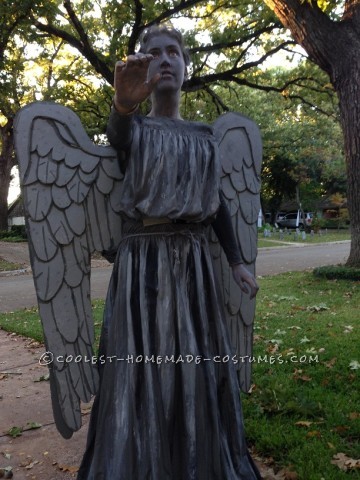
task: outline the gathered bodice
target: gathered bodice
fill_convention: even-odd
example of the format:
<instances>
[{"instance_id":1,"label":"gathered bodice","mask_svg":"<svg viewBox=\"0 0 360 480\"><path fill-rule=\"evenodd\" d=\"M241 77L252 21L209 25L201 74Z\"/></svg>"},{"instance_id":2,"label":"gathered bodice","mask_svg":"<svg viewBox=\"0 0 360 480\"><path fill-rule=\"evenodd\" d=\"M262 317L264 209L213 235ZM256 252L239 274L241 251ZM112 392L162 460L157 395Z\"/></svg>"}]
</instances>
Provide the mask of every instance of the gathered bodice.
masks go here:
<instances>
[{"instance_id":1,"label":"gathered bodice","mask_svg":"<svg viewBox=\"0 0 360 480\"><path fill-rule=\"evenodd\" d=\"M200 222L214 217L219 206L219 185L220 179L218 155L218 148L210 126L196 122L190 122L165 118L153 118L136 116L134 119L131 146L128 150L121 203L121 211L131 218L137 219L147 217L166 217L170 219L181 219L193 222Z\"/></svg>"}]
</instances>

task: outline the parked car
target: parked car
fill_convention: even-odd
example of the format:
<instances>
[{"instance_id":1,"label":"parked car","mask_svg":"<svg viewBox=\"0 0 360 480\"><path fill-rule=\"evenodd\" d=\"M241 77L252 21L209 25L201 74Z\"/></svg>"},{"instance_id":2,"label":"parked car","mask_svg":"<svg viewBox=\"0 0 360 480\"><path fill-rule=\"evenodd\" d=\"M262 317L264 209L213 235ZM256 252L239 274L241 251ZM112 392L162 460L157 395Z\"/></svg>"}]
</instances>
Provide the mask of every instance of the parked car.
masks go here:
<instances>
[{"instance_id":1,"label":"parked car","mask_svg":"<svg viewBox=\"0 0 360 480\"><path fill-rule=\"evenodd\" d=\"M281 228L303 228L306 226L310 226L312 222L313 217L313 213L309 212L305 213L303 218L301 215L299 219L299 223L297 226L298 212L293 212L295 213L288 213L283 216L280 217L277 221L277 225Z\"/></svg>"},{"instance_id":2,"label":"parked car","mask_svg":"<svg viewBox=\"0 0 360 480\"><path fill-rule=\"evenodd\" d=\"M277 213L275 219L275 223L277 223L277 225L279 221L281 221L286 214L286 212L283 212L281 211Z\"/></svg>"}]
</instances>

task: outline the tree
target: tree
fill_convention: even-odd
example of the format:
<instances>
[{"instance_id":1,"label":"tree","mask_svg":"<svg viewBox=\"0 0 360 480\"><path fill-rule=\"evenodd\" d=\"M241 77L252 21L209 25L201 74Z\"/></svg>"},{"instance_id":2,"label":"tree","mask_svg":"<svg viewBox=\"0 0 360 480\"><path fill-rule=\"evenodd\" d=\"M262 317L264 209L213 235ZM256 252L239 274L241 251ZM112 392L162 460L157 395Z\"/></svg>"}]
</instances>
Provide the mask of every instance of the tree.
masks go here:
<instances>
[{"instance_id":1,"label":"tree","mask_svg":"<svg viewBox=\"0 0 360 480\"><path fill-rule=\"evenodd\" d=\"M308 85L310 90L320 86L312 79L313 73L308 67L287 76L280 76L274 84L274 77L266 74L265 62L282 49L291 55L295 42L280 32L281 24L273 13L263 3L246 0L172 0L155 2L148 0L125 0L121 2L114 0L61 0L41 1L19 0L16 4L18 12L26 11L27 15L14 24L12 15L8 20L15 43L20 38L26 44L35 46L37 53L33 63L41 73L31 75L32 81L36 80L36 86L24 77L28 92L26 96L11 92L13 110L27 102L31 96L37 100L55 100L74 109L80 116L90 135L104 132L111 104L114 61L136 51L139 37L145 28L162 21L170 20L179 25L186 21L186 39L193 61L188 78L183 87L185 99L184 106L187 119L212 120L225 110L234 109L234 103L224 101L223 89L254 88L267 92L278 92L290 99L298 95L296 88ZM301 100L312 108L317 108L303 91ZM11 12L11 0L4 0L1 6L7 4ZM15 56L16 45L11 44L11 53ZM8 48L5 60L9 62L11 58ZM29 58L28 48L23 56Z\"/></svg>"},{"instance_id":2,"label":"tree","mask_svg":"<svg viewBox=\"0 0 360 480\"><path fill-rule=\"evenodd\" d=\"M16 2L3 0L0 7L0 51L1 69L6 70L16 52L18 39L36 47L38 59L34 60L43 72L43 78L39 79L39 88L30 87L34 94L34 99L58 100L76 110L91 133L104 131L111 103L114 62L135 51L141 34L145 28L162 21L187 19L193 22L193 30L187 33L187 42L190 47L192 56L195 60L184 88L193 97L201 97L208 103L211 98L218 113L226 108L211 87L219 82L235 81L239 84L246 84L253 76L255 85L258 81L256 74L259 65L282 48L287 48L295 42L275 36L271 39L271 33L281 26L274 15L261 4L255 6L248 0L207 1L203 0L166 1L156 2L148 0L125 0L121 2L114 0L51 0L47 2L40 0L20 0ZM0 224L6 226L6 194L8 187L10 167L15 159L5 147L1 159L0 180L3 194L0 198ZM5 96L13 101L8 127L11 136L11 124L14 113L25 102L19 94L7 91ZM228 58L221 64L212 61L212 56L222 54ZM69 58L68 64L59 69L58 58L64 58L65 51ZM211 33L207 38L201 37L202 29L211 26ZM255 51L262 52L254 59Z\"/></svg>"},{"instance_id":3,"label":"tree","mask_svg":"<svg viewBox=\"0 0 360 480\"><path fill-rule=\"evenodd\" d=\"M24 46L20 40L21 36L26 32L30 34L28 18L33 7L42 10L41 0L22 0L20 4L11 0L2 0L0 4L0 230L7 230L7 200L12 167L15 165L15 158L13 148L13 122L15 114L20 106L19 99L25 91L23 78L22 74L23 70L23 64ZM17 45L15 39L16 35L18 39Z\"/></svg>"},{"instance_id":4,"label":"tree","mask_svg":"<svg viewBox=\"0 0 360 480\"><path fill-rule=\"evenodd\" d=\"M351 246L350 255L347 261L348 266L360 267L360 115L360 0L344 0L342 16L338 17L334 8L335 2L331 1L297 0L263 0L274 11L284 26L290 30L296 42L304 48L311 60L327 73L339 99L340 117L344 140L344 147L347 170L347 193L351 230Z\"/></svg>"}]
</instances>

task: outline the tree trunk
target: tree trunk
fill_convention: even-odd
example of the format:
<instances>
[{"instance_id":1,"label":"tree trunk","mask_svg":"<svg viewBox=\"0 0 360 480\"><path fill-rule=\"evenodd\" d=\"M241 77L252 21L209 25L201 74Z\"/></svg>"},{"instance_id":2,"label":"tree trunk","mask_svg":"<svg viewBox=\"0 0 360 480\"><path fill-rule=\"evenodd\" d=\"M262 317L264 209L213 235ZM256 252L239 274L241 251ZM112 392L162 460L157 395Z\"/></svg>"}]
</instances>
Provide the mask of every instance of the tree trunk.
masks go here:
<instances>
[{"instance_id":1,"label":"tree trunk","mask_svg":"<svg viewBox=\"0 0 360 480\"><path fill-rule=\"evenodd\" d=\"M8 208L7 199L9 190L9 186L11 178L11 170L14 165L13 142L13 134L12 130L13 120L9 119L5 126L0 128L1 136L1 146L2 146L0 154L0 231L8 230Z\"/></svg>"},{"instance_id":2,"label":"tree trunk","mask_svg":"<svg viewBox=\"0 0 360 480\"><path fill-rule=\"evenodd\" d=\"M347 266L353 266L360 267L360 61L359 57L360 47L359 45L357 53L354 57L352 64L349 64L346 73L336 81L336 87L339 100L341 116L341 122L344 135L344 147L346 159L347 175L347 194L351 231L351 244L350 255L347 261Z\"/></svg>"},{"instance_id":3,"label":"tree trunk","mask_svg":"<svg viewBox=\"0 0 360 480\"><path fill-rule=\"evenodd\" d=\"M360 267L360 122L360 0L345 0L344 14L341 21L333 21L319 9L315 1L311 2L306 2L299 0L264 0L274 11L284 26L290 30L294 38L306 51L312 61L328 74L339 99L341 122L344 138L344 148L347 172L347 196L351 230L351 246L350 255L347 261L347 266Z\"/></svg>"}]
</instances>

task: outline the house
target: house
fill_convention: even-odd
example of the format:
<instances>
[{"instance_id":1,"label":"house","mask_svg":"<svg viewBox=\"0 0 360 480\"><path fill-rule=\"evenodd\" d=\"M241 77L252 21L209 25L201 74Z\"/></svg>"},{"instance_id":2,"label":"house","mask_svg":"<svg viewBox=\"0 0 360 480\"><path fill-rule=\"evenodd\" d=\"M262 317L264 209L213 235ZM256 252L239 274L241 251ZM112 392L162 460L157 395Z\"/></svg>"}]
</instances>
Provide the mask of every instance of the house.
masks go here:
<instances>
[{"instance_id":1,"label":"house","mask_svg":"<svg viewBox=\"0 0 360 480\"><path fill-rule=\"evenodd\" d=\"M12 203L9 207L8 212L8 225L9 229L14 226L21 225L25 225L25 215L23 201L21 193Z\"/></svg>"}]
</instances>

